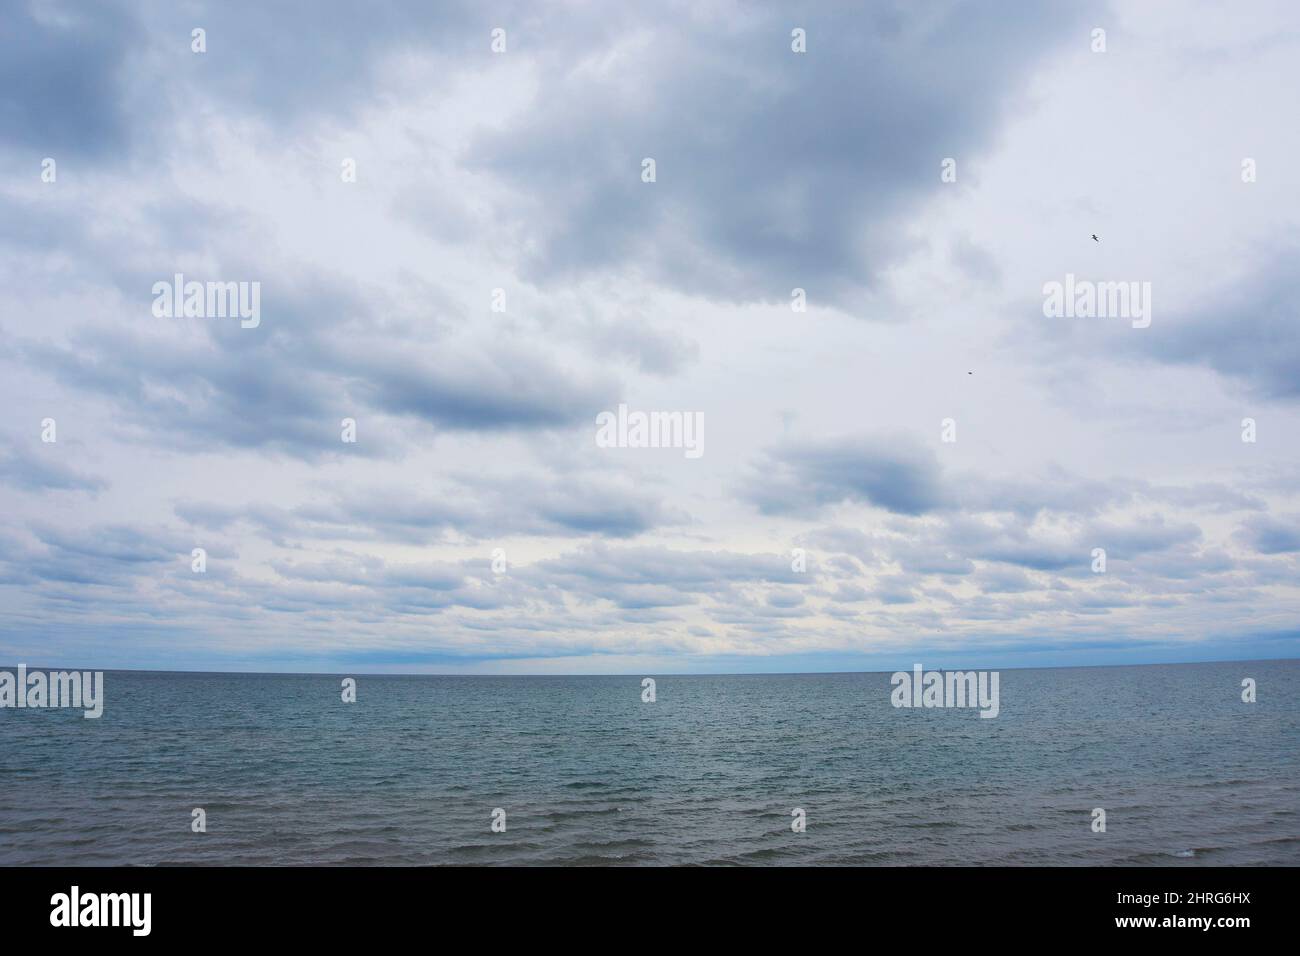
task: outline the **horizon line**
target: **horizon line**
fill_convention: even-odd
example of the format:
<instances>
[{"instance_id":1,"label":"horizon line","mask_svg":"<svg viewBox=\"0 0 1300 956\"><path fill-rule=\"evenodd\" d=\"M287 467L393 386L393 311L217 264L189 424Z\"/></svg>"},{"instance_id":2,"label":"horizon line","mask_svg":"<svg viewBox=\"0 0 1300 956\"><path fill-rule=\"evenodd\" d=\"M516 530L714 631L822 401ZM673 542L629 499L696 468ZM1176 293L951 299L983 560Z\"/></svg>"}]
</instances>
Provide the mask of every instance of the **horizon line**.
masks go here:
<instances>
[{"instance_id":1,"label":"horizon line","mask_svg":"<svg viewBox=\"0 0 1300 956\"><path fill-rule=\"evenodd\" d=\"M782 671L715 672L647 671L612 673L498 673L426 672L315 671L178 670L139 668L98 668L37 666L20 663L13 665L0 665L0 672L21 667L28 671L98 671L104 673L216 675L237 676L345 676L356 674L371 677L542 677L554 678L665 676L678 677L741 677L820 676L900 673L896 670ZM1227 664L1272 663L1300 661L1300 657L1280 657L1276 658L1260 658L1109 664L1083 664L1048 666L960 667L939 667L926 669L945 672L970 670L999 671L1063 670L1132 667L1196 666L1210 664Z\"/></svg>"}]
</instances>

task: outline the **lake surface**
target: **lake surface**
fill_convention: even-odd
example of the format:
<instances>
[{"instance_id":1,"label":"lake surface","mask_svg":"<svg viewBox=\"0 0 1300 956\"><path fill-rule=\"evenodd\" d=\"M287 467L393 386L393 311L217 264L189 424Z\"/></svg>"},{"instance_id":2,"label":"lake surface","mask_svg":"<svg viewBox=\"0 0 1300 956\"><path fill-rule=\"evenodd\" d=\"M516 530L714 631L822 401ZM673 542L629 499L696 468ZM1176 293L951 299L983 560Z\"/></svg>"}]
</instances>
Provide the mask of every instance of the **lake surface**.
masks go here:
<instances>
[{"instance_id":1,"label":"lake surface","mask_svg":"<svg viewBox=\"0 0 1300 956\"><path fill-rule=\"evenodd\" d=\"M1300 661L1284 661L1000 671L1000 715L983 720L976 709L900 709L890 705L890 674L656 676L656 702L642 703L641 677L357 676L357 703L341 701L341 676L107 672L104 716L89 721L73 710L0 710L0 864L477 864L1094 865L1300 865ZM1258 681L1258 703L1241 702L1241 680ZM191 832L192 809L205 809L207 833ZM1092 832L1093 808L1106 810L1106 833ZM794 808L806 811L806 832L791 832ZM505 833L490 829L496 808L505 810Z\"/></svg>"}]
</instances>

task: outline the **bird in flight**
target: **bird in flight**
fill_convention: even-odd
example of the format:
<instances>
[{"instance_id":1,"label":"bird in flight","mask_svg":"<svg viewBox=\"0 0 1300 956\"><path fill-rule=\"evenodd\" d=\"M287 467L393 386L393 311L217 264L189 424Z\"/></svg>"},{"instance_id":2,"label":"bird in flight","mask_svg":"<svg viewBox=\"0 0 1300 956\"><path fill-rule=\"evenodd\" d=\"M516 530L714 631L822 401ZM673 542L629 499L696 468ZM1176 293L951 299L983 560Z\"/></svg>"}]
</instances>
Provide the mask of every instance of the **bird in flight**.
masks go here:
<instances>
[{"instance_id":1,"label":"bird in flight","mask_svg":"<svg viewBox=\"0 0 1300 956\"><path fill-rule=\"evenodd\" d=\"M1099 242L1099 240L1095 233L1091 237L1093 240Z\"/></svg>"}]
</instances>

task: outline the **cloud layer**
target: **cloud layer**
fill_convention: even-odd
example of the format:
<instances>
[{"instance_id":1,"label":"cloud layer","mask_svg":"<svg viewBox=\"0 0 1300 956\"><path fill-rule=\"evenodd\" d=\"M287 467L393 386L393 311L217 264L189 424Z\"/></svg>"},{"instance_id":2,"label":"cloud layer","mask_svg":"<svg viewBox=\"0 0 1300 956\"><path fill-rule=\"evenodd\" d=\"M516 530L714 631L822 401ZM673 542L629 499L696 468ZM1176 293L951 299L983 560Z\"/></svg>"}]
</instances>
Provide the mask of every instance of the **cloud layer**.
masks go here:
<instances>
[{"instance_id":1,"label":"cloud layer","mask_svg":"<svg viewBox=\"0 0 1300 956\"><path fill-rule=\"evenodd\" d=\"M83 4L36 0L14 5L0 34L0 392L9 410L0 433L0 658L84 666L585 671L844 669L948 662L1047 664L1295 655L1300 648L1300 445L1294 254L1300 211L1289 168L1300 134L1284 123L1300 57L1300 20L1289 4L1261 4L1251 23L1218 9L1031 3L1010 17L986 3L670 4L666 7L506 4ZM1044 317L1042 287L1065 278L1152 283L1154 321ZM155 315L152 286L180 274L196 282L259 282L262 321ZM619 407L705 418L703 457L672 448L599 447L595 416Z\"/></svg>"}]
</instances>

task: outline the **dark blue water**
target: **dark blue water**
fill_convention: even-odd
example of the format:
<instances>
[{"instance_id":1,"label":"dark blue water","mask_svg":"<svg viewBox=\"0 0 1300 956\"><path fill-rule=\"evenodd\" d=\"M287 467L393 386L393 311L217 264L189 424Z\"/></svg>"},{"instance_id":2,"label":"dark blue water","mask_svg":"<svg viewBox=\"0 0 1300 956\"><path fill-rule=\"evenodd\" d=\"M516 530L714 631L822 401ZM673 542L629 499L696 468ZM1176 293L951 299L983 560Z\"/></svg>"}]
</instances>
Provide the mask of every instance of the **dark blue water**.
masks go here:
<instances>
[{"instance_id":1,"label":"dark blue water","mask_svg":"<svg viewBox=\"0 0 1300 956\"><path fill-rule=\"evenodd\" d=\"M657 677L657 702L642 704L640 677L358 677L358 703L340 701L340 677L108 672L104 717L86 721L78 711L0 710L0 864L1035 864L1300 864L1300 661L1001 671L1000 717L982 720L974 710L893 709L888 674ZM1241 703L1241 678L1258 680L1258 703ZM191 833L191 809L206 809L208 833ZM1091 832L1092 808L1107 810L1107 833ZM807 811L807 832L791 832L792 808ZM506 810L506 833L491 833L491 812Z\"/></svg>"}]
</instances>

